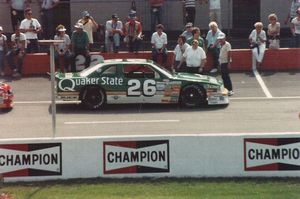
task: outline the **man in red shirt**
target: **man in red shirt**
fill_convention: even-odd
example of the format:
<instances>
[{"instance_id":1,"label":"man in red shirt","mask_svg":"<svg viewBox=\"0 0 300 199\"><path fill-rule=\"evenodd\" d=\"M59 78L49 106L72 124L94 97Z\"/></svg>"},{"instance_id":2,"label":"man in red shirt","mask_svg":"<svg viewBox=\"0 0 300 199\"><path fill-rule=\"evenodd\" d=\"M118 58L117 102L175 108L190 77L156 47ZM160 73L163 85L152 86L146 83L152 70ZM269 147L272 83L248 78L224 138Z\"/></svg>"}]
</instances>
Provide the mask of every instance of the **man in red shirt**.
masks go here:
<instances>
[{"instance_id":1,"label":"man in red shirt","mask_svg":"<svg viewBox=\"0 0 300 199\"><path fill-rule=\"evenodd\" d=\"M129 21L125 23L124 33L125 35L124 41L128 44L129 50L129 52L133 52L137 53L142 39L142 28L141 23L136 20L136 15L135 11L132 11L129 15Z\"/></svg>"}]
</instances>

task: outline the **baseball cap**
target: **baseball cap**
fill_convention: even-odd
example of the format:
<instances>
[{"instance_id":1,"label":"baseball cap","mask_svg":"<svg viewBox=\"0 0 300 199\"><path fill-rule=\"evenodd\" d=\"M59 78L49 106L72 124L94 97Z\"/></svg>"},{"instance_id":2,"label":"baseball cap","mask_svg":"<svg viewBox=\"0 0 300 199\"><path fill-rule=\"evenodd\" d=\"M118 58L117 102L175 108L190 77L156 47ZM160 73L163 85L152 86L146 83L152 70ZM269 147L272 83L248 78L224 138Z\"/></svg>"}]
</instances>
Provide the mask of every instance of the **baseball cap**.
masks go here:
<instances>
[{"instance_id":1,"label":"baseball cap","mask_svg":"<svg viewBox=\"0 0 300 199\"><path fill-rule=\"evenodd\" d=\"M185 27L188 28L189 27L193 27L193 23L189 22L190 23L187 23Z\"/></svg>"},{"instance_id":2,"label":"baseball cap","mask_svg":"<svg viewBox=\"0 0 300 199\"><path fill-rule=\"evenodd\" d=\"M64 28L59 28L58 30L59 32L66 31L66 29Z\"/></svg>"},{"instance_id":3,"label":"baseball cap","mask_svg":"<svg viewBox=\"0 0 300 199\"><path fill-rule=\"evenodd\" d=\"M219 39L225 39L226 37L225 33L219 33L218 37L216 38Z\"/></svg>"},{"instance_id":4,"label":"baseball cap","mask_svg":"<svg viewBox=\"0 0 300 199\"><path fill-rule=\"evenodd\" d=\"M88 11L83 11L82 14L83 17L89 17L90 15Z\"/></svg>"},{"instance_id":5,"label":"baseball cap","mask_svg":"<svg viewBox=\"0 0 300 199\"><path fill-rule=\"evenodd\" d=\"M81 23L76 23L74 27L77 28L83 29L83 24Z\"/></svg>"},{"instance_id":6,"label":"baseball cap","mask_svg":"<svg viewBox=\"0 0 300 199\"><path fill-rule=\"evenodd\" d=\"M0 31L3 31L3 27L1 25L0 27Z\"/></svg>"},{"instance_id":7,"label":"baseball cap","mask_svg":"<svg viewBox=\"0 0 300 199\"><path fill-rule=\"evenodd\" d=\"M119 18L117 14L113 14L112 17L112 19L118 19Z\"/></svg>"},{"instance_id":8,"label":"baseball cap","mask_svg":"<svg viewBox=\"0 0 300 199\"><path fill-rule=\"evenodd\" d=\"M129 13L129 17L132 19L136 17L136 11L132 11Z\"/></svg>"},{"instance_id":9,"label":"baseball cap","mask_svg":"<svg viewBox=\"0 0 300 199\"><path fill-rule=\"evenodd\" d=\"M56 27L56 31L66 31L66 29L64 25L61 24Z\"/></svg>"}]
</instances>

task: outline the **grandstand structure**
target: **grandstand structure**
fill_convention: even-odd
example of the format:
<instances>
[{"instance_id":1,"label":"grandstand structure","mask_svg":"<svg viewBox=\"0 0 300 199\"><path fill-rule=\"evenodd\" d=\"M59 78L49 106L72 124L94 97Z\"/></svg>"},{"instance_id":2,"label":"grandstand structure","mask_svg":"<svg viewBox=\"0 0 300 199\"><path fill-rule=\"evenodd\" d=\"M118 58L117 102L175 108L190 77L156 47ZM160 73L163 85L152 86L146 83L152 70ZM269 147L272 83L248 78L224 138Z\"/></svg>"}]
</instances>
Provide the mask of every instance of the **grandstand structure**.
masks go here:
<instances>
[{"instance_id":1,"label":"grandstand structure","mask_svg":"<svg viewBox=\"0 0 300 199\"><path fill-rule=\"evenodd\" d=\"M267 16L271 13L276 13L283 27L287 27L284 22L289 11L291 1L281 0L221 0L222 24L223 29L230 30L234 33L238 34L242 29L251 30L255 21L262 21L266 27L268 23ZM117 13L122 21L126 20L131 7L132 0L60 0L60 4L56 10L55 21L56 25L60 23L64 24L70 30L72 26L81 16L81 12L84 10L88 10L98 23L103 24L109 19L113 13ZM163 6L163 22L168 32L169 31L179 31L183 29L184 25L182 4L181 0L166 0ZM137 13L143 24L143 28L146 32L150 30L150 9L148 0L135 0L136 4ZM194 25L206 30L209 22L208 13L209 8L207 4L201 4L197 3L196 12L196 21ZM9 6L5 0L0 0L0 23L4 28L5 31L10 32L12 31L11 23L8 17L10 14ZM32 1L31 6L35 17L39 18L39 11L37 1Z\"/></svg>"}]
</instances>

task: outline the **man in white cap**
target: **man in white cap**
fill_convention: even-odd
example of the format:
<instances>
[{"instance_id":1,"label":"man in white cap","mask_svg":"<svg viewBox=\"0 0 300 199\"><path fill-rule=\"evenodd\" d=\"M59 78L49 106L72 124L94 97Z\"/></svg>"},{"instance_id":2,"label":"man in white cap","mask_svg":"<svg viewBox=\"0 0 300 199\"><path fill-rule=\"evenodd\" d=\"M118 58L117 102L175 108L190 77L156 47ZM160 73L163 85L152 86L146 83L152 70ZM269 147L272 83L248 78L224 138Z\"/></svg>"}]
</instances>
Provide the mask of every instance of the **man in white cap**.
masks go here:
<instances>
[{"instance_id":1,"label":"man in white cap","mask_svg":"<svg viewBox=\"0 0 300 199\"><path fill-rule=\"evenodd\" d=\"M90 50L94 42L93 41L93 35L94 29L95 31L98 27L98 26L97 22L94 19L90 14L88 11L83 11L82 13L82 17L78 22L83 24L83 31L84 29L87 33L89 38L90 48Z\"/></svg>"},{"instance_id":2,"label":"man in white cap","mask_svg":"<svg viewBox=\"0 0 300 199\"><path fill-rule=\"evenodd\" d=\"M88 34L83 29L83 25L82 23L78 23L73 27L75 27L75 31L73 31L71 38L72 59L71 64L71 70L72 72L76 72L76 66L75 64L77 55L83 55L85 58L85 67L87 68L90 64L90 58L89 45L89 41Z\"/></svg>"},{"instance_id":3,"label":"man in white cap","mask_svg":"<svg viewBox=\"0 0 300 199\"><path fill-rule=\"evenodd\" d=\"M229 91L228 95L230 96L234 94L232 87L232 84L231 79L229 74L229 70L231 59L229 51L231 50L231 45L230 43L226 41L226 36L224 33L220 33L217 38L219 43L221 46L219 58L219 61L221 69L222 78L224 83L224 87Z\"/></svg>"},{"instance_id":4,"label":"man in white cap","mask_svg":"<svg viewBox=\"0 0 300 199\"><path fill-rule=\"evenodd\" d=\"M0 27L0 76L4 76L4 57L5 51L7 47L7 38L3 33L3 29L1 25Z\"/></svg>"},{"instance_id":5,"label":"man in white cap","mask_svg":"<svg viewBox=\"0 0 300 199\"><path fill-rule=\"evenodd\" d=\"M123 35L123 24L119 19L117 15L118 14L113 14L112 17L112 19L107 21L106 24L105 40L106 50L108 52L113 52L117 53L119 49L121 36Z\"/></svg>"}]
</instances>

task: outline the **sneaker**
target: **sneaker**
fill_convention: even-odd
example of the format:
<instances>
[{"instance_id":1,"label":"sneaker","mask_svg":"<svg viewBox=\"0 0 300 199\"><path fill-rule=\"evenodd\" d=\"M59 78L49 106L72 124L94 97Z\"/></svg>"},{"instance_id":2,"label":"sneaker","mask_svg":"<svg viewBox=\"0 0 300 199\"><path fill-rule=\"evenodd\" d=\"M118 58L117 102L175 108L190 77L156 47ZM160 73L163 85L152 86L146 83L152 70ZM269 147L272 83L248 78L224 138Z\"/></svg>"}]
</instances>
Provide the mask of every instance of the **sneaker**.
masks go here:
<instances>
[{"instance_id":1,"label":"sneaker","mask_svg":"<svg viewBox=\"0 0 300 199\"><path fill-rule=\"evenodd\" d=\"M14 72L12 75L12 77L18 78L22 76L21 75L19 72Z\"/></svg>"},{"instance_id":2,"label":"sneaker","mask_svg":"<svg viewBox=\"0 0 300 199\"><path fill-rule=\"evenodd\" d=\"M210 73L216 73L218 70L216 68L212 68L214 69L211 69Z\"/></svg>"},{"instance_id":3,"label":"sneaker","mask_svg":"<svg viewBox=\"0 0 300 199\"><path fill-rule=\"evenodd\" d=\"M233 92L232 90L228 92L228 96L230 96L234 95L234 90Z\"/></svg>"}]
</instances>

